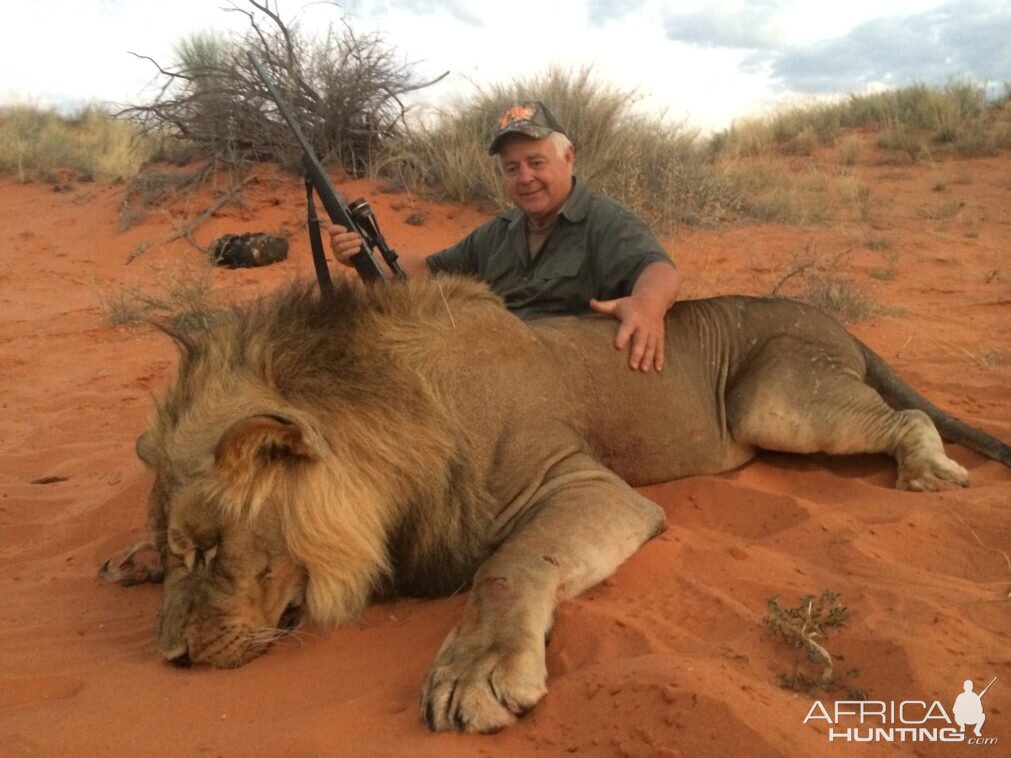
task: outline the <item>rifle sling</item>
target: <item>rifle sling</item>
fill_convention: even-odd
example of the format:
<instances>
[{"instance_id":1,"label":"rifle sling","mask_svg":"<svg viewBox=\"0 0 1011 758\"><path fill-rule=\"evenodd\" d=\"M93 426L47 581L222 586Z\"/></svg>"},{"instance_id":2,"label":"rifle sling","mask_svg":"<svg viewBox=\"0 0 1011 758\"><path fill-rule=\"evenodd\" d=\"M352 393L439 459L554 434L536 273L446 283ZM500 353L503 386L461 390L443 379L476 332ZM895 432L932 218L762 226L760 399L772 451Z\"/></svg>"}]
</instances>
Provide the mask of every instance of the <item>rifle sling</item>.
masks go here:
<instances>
[{"instance_id":1,"label":"rifle sling","mask_svg":"<svg viewBox=\"0 0 1011 758\"><path fill-rule=\"evenodd\" d=\"M307 224L315 270L321 294L324 299L334 298L334 290L330 272L326 260L320 229L320 225L313 197L314 188L311 180L307 173L305 180L307 203Z\"/></svg>"}]
</instances>

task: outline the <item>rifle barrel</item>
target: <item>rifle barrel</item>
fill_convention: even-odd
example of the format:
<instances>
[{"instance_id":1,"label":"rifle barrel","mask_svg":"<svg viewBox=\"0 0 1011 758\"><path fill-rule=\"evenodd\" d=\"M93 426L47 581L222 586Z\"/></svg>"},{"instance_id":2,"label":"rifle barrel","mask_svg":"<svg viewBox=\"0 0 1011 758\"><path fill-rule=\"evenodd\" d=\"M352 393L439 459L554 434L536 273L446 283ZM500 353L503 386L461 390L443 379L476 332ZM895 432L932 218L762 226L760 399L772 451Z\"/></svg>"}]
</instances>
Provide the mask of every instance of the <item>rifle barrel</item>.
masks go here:
<instances>
[{"instance_id":1,"label":"rifle barrel","mask_svg":"<svg viewBox=\"0 0 1011 758\"><path fill-rule=\"evenodd\" d=\"M253 51L249 50L247 56L260 78L285 121L301 146L303 166L331 221L351 231L361 232L351 215L347 205L333 186L296 119L265 68ZM369 247L364 243L364 234L360 251L350 258L360 277L367 282L387 279L387 275L377 261Z\"/></svg>"},{"instance_id":2,"label":"rifle barrel","mask_svg":"<svg viewBox=\"0 0 1011 758\"><path fill-rule=\"evenodd\" d=\"M995 681L996 681L997 677L995 676L991 681L984 689L980 694L979 696L980 700L986 693Z\"/></svg>"}]
</instances>

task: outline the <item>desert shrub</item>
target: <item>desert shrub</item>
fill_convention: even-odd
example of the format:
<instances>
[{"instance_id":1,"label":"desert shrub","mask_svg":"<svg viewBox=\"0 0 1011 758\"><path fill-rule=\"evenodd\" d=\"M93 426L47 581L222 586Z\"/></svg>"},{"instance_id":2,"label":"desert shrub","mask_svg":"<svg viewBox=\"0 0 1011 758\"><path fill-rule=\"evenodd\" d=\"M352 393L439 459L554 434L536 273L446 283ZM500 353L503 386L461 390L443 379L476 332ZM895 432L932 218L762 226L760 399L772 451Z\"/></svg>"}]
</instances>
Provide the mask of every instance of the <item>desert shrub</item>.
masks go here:
<instances>
[{"instance_id":1,"label":"desert shrub","mask_svg":"<svg viewBox=\"0 0 1011 758\"><path fill-rule=\"evenodd\" d=\"M864 146L863 140L858 136L854 134L850 134L838 141L838 149L840 162L846 166L853 166L858 163Z\"/></svg>"},{"instance_id":2,"label":"desert shrub","mask_svg":"<svg viewBox=\"0 0 1011 758\"><path fill-rule=\"evenodd\" d=\"M789 647L804 652L806 661L795 661L791 673L781 672L777 677L781 687L811 695L817 690L847 688L851 699L866 699L866 693L848 683L860 673L856 668L851 668L840 675L834 672L834 658L826 647L825 637L831 632L843 626L849 618L849 611L847 607L838 603L839 594L827 589L819 595L804 595L797 606L788 608L782 606L777 594L767 598L767 614L763 617L763 621L770 633Z\"/></svg>"},{"instance_id":3,"label":"desert shrub","mask_svg":"<svg viewBox=\"0 0 1011 758\"><path fill-rule=\"evenodd\" d=\"M281 119L245 52L254 51L277 83L319 157L355 176L365 174L378 144L403 132L406 109L401 97L428 84L418 81L409 64L402 61L378 33L358 34L348 22L329 27L321 36L309 36L294 23L287 23L267 4L250 3L252 11L234 7L249 16L251 29L244 34L227 37L212 33L191 35L177 44L172 65L158 68L164 85L152 103L131 106L122 112L144 132L178 142L184 155L193 153L225 163L273 160L294 168L301 156L294 139Z\"/></svg>"},{"instance_id":4,"label":"desert shrub","mask_svg":"<svg viewBox=\"0 0 1011 758\"><path fill-rule=\"evenodd\" d=\"M381 172L403 183L449 200L482 202L496 208L507 205L496 160L486 154L493 122L510 103L520 100L540 100L548 105L576 147L576 172L580 179L639 212L662 232L682 223L703 223L724 218L735 210L740 198L725 173L713 163L696 131L658 117L636 113L637 94L601 82L590 67L572 71L554 66L537 75L483 88L445 108L429 112L413 131L387 147L381 165Z\"/></svg>"},{"instance_id":5,"label":"desert shrub","mask_svg":"<svg viewBox=\"0 0 1011 758\"><path fill-rule=\"evenodd\" d=\"M798 152L798 138L807 133L800 141L799 147L811 146L815 135L819 144L833 144L842 130L858 128L880 129L885 132L879 144L882 148L909 154L914 160L923 156L929 144L947 145L966 155L991 154L994 149L1007 147L1008 122L998 117L1005 106L1007 95L988 102L985 86L967 81L953 80L942 87L933 87L921 83L890 91L850 95L838 100L789 107L766 116L741 120L713 137L713 147L718 152L735 156L760 154L764 151Z\"/></svg>"},{"instance_id":6,"label":"desert shrub","mask_svg":"<svg viewBox=\"0 0 1011 758\"><path fill-rule=\"evenodd\" d=\"M815 103L787 107L769 115L735 121L728 129L713 135L712 144L714 152L731 157L755 156L771 152L806 155L811 154L818 145L832 145L841 130L841 108L838 104L826 103Z\"/></svg>"},{"instance_id":7,"label":"desert shrub","mask_svg":"<svg viewBox=\"0 0 1011 758\"><path fill-rule=\"evenodd\" d=\"M786 297L810 304L829 314L844 324L851 325L873 317L896 312L869 296L854 282L846 267L848 251L830 257L819 254L813 244L809 244L803 253L796 255L786 271L767 294L773 297Z\"/></svg>"},{"instance_id":8,"label":"desert shrub","mask_svg":"<svg viewBox=\"0 0 1011 758\"><path fill-rule=\"evenodd\" d=\"M98 294L102 312L107 323L113 326L132 326L147 322L159 323L169 326L173 331L181 333L208 328L221 321L226 311L217 304L213 289L213 280L209 267L197 270L187 267L178 267L171 270L160 272L157 290L148 290L136 285L129 285L110 292L102 292Z\"/></svg>"},{"instance_id":9,"label":"desert shrub","mask_svg":"<svg viewBox=\"0 0 1011 758\"><path fill-rule=\"evenodd\" d=\"M117 120L101 108L91 105L69 114L61 114L53 109L24 104L0 106L0 173L16 176L21 182L43 178L58 169L72 170L84 178L99 176L106 177L131 176L150 154L151 148L130 125Z\"/></svg>"},{"instance_id":10,"label":"desert shrub","mask_svg":"<svg viewBox=\"0 0 1011 758\"><path fill-rule=\"evenodd\" d=\"M786 162L772 157L726 159L721 165L738 193L737 216L764 221L804 225L822 225L833 220L845 203L852 202L852 198L844 197L844 183L840 177L830 176L814 166L798 171L792 170Z\"/></svg>"}]
</instances>

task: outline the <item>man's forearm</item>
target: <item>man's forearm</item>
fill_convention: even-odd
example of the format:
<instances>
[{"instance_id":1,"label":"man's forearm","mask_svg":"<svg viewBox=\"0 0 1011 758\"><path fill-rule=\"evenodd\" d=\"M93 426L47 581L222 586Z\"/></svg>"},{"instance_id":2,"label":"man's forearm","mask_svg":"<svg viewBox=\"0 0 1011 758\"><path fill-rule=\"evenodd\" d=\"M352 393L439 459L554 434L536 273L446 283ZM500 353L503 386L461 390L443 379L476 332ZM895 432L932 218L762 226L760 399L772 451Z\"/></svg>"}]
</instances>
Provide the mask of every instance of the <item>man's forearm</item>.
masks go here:
<instances>
[{"instance_id":1,"label":"man's forearm","mask_svg":"<svg viewBox=\"0 0 1011 758\"><path fill-rule=\"evenodd\" d=\"M676 302L681 285L681 274L674 266L658 261L648 265L639 276L633 288L632 296L647 300L659 310L666 312Z\"/></svg>"},{"instance_id":2,"label":"man's forearm","mask_svg":"<svg viewBox=\"0 0 1011 758\"><path fill-rule=\"evenodd\" d=\"M429 253L405 252L398 252L399 256L398 262L409 279L422 279L431 277L431 271L426 262Z\"/></svg>"}]
</instances>

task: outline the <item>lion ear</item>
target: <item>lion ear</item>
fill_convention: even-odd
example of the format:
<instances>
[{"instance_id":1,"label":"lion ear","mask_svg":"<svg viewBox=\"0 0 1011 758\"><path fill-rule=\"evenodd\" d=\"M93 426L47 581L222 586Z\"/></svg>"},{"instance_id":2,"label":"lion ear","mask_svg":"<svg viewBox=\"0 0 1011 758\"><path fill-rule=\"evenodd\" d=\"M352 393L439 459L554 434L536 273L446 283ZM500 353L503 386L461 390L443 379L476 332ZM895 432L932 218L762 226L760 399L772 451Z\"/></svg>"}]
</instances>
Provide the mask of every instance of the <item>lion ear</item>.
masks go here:
<instances>
[{"instance_id":1,"label":"lion ear","mask_svg":"<svg viewBox=\"0 0 1011 758\"><path fill-rule=\"evenodd\" d=\"M275 463L289 464L311 462L317 457L305 438L302 428L294 421L283 416L272 414L260 414L244 418L236 422L223 434L214 451L215 465L224 470L245 470Z\"/></svg>"},{"instance_id":2,"label":"lion ear","mask_svg":"<svg viewBox=\"0 0 1011 758\"><path fill-rule=\"evenodd\" d=\"M150 432L146 431L139 436L135 444L135 452L139 459L145 464L150 467L154 467L157 456L157 452L156 445Z\"/></svg>"}]
</instances>

